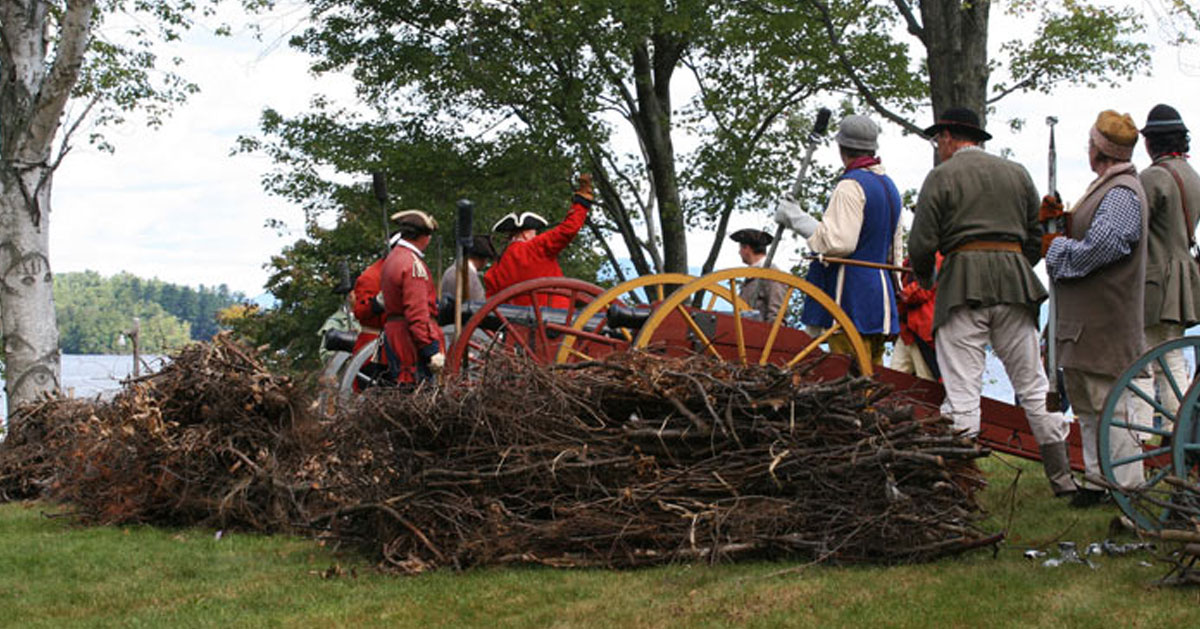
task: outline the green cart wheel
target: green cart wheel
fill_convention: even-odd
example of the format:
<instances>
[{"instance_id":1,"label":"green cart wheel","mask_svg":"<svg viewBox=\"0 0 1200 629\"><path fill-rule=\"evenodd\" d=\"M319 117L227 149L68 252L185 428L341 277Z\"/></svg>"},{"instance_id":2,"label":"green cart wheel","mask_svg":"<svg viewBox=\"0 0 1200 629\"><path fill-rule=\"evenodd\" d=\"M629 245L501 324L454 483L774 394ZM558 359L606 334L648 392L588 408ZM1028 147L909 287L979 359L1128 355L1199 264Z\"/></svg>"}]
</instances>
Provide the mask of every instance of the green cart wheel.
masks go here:
<instances>
[{"instance_id":1,"label":"green cart wheel","mask_svg":"<svg viewBox=\"0 0 1200 629\"><path fill-rule=\"evenodd\" d=\"M1106 399L1099 425L1097 450L1100 469L1105 480L1113 486L1112 496L1124 513L1140 527L1149 530L1159 530L1171 511L1164 505L1170 502L1172 491L1170 485L1161 482L1169 475L1186 477L1188 455L1195 456L1199 447L1194 441L1197 405L1200 401L1200 388L1185 382L1177 382L1167 368L1166 357L1169 352L1200 349L1200 337L1186 337L1166 342L1150 349L1121 374ZM1122 431L1129 431L1143 445L1138 452L1118 457L1112 455L1112 447ZM1159 365L1166 377L1168 390L1155 392L1153 383L1148 391L1138 379L1154 364ZM1144 481L1138 488L1120 488L1118 476L1137 464L1142 464ZM1119 405L1124 403L1127 393L1146 405L1138 417L1116 416ZM1162 402L1172 398L1180 402L1177 412L1170 412ZM1154 425L1153 417L1155 413L1164 420L1160 426ZM1192 437L1187 439L1176 439L1175 433Z\"/></svg>"}]
</instances>

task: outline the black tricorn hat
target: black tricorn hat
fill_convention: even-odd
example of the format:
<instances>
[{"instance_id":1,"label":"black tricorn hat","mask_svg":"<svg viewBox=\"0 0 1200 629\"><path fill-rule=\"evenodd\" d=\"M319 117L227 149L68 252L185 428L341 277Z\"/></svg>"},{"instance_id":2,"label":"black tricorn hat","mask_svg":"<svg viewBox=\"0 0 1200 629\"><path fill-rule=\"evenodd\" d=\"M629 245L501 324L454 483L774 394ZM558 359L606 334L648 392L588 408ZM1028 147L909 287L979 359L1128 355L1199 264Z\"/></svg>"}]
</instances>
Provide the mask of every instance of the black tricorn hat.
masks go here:
<instances>
[{"instance_id":1,"label":"black tricorn hat","mask_svg":"<svg viewBox=\"0 0 1200 629\"><path fill-rule=\"evenodd\" d=\"M924 130L925 135L931 137L946 129L965 135L977 141L984 141L989 140L993 137L981 127L978 115L970 109L958 107L945 110L934 124Z\"/></svg>"},{"instance_id":2,"label":"black tricorn hat","mask_svg":"<svg viewBox=\"0 0 1200 629\"><path fill-rule=\"evenodd\" d=\"M505 216L501 219L493 226L492 231L504 233L509 233L532 229L543 229L549 225L548 221L536 213L530 212L525 212L519 215L515 213L511 213Z\"/></svg>"},{"instance_id":3,"label":"black tricorn hat","mask_svg":"<svg viewBox=\"0 0 1200 629\"><path fill-rule=\"evenodd\" d=\"M760 248L765 247L771 244L773 240L773 236L766 231L755 229L742 229L731 233L730 239L741 244L746 244L751 246Z\"/></svg>"},{"instance_id":4,"label":"black tricorn hat","mask_svg":"<svg viewBox=\"0 0 1200 629\"><path fill-rule=\"evenodd\" d=\"M1183 132L1187 134L1188 130L1184 124L1178 111L1169 105L1158 104L1149 112L1146 124L1141 131L1143 136Z\"/></svg>"},{"instance_id":5,"label":"black tricorn hat","mask_svg":"<svg viewBox=\"0 0 1200 629\"><path fill-rule=\"evenodd\" d=\"M492 260L496 258L496 252L490 237L485 235L477 235L472 238L471 244L466 248L466 256Z\"/></svg>"}]
</instances>

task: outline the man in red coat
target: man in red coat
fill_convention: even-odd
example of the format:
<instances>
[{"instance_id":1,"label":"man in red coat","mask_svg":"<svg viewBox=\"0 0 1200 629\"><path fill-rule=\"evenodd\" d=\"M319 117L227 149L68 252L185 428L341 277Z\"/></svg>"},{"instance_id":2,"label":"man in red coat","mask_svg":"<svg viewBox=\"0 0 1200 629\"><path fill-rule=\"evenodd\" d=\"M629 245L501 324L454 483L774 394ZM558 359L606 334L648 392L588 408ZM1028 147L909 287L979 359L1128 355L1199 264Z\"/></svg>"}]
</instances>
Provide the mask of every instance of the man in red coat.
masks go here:
<instances>
[{"instance_id":1,"label":"man in red coat","mask_svg":"<svg viewBox=\"0 0 1200 629\"><path fill-rule=\"evenodd\" d=\"M933 324L936 294L936 286L928 289L922 287L912 273L904 273L903 285L897 296L897 302L900 321L899 337L894 346L890 368L928 380L940 380L940 372L937 365L933 331ZM940 267L942 256L938 253L936 265ZM903 265L908 266L907 258Z\"/></svg>"},{"instance_id":2,"label":"man in red coat","mask_svg":"<svg viewBox=\"0 0 1200 629\"><path fill-rule=\"evenodd\" d=\"M509 242L500 258L485 274L484 281L489 298L506 288L526 280L544 277L562 277L563 273L558 261L558 255L573 241L585 222L593 200L593 192L590 174L582 174L570 210L564 220L554 228L540 234L538 230L548 226L548 221L533 212L526 212L519 215L512 213L504 217L493 227L493 231L508 235ZM566 297L538 295L539 305L563 308L570 307ZM510 302L519 305L531 305L531 300L526 296Z\"/></svg>"},{"instance_id":3,"label":"man in red coat","mask_svg":"<svg viewBox=\"0 0 1200 629\"><path fill-rule=\"evenodd\" d=\"M423 255L438 224L430 215L418 210L405 210L391 216L399 227L400 240L391 250L383 264L381 275L381 291L384 299L385 315L384 334L387 342L385 348L389 372L399 385L414 385L431 380L443 367L445 360L443 331L437 323L437 290L430 271L423 259Z\"/></svg>"},{"instance_id":4,"label":"man in red coat","mask_svg":"<svg viewBox=\"0 0 1200 629\"><path fill-rule=\"evenodd\" d=\"M364 270L355 281L353 293L352 313L361 326L353 351L356 352L377 337L383 329L385 323L383 301L379 296L381 290L382 270L386 258L381 258ZM401 236L396 232L389 240L389 250L399 242Z\"/></svg>"}]
</instances>

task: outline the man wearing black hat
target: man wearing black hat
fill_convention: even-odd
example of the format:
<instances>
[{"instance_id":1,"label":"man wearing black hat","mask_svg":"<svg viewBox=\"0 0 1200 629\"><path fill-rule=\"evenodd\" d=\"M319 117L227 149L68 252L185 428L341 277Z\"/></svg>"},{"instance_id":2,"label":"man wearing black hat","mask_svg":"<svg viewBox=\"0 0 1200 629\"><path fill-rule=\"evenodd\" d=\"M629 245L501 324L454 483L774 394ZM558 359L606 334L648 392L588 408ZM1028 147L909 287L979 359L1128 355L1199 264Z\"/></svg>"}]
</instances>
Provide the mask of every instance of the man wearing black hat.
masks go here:
<instances>
[{"instance_id":1,"label":"man wearing black hat","mask_svg":"<svg viewBox=\"0 0 1200 629\"><path fill-rule=\"evenodd\" d=\"M849 115L841 120L835 140L844 169L830 197L828 205L820 221L810 216L797 204L784 200L777 206L776 221L804 236L811 251L817 254L879 264L894 264L902 258L902 245L899 226L901 203L899 192L877 156L879 126L867 116ZM888 271L856 265L814 261L809 267L806 279L830 296L848 314L870 349L873 363L881 366L886 340L900 331L894 279ZM833 326L832 315L812 297L805 297L801 320L810 330L825 330ZM829 339L830 350L848 355L852 348L844 335L838 334Z\"/></svg>"},{"instance_id":2,"label":"man wearing black hat","mask_svg":"<svg viewBox=\"0 0 1200 629\"><path fill-rule=\"evenodd\" d=\"M757 278L753 278L746 281L738 295L753 309L758 312L759 318L765 321L774 321L778 313L785 305L783 301L787 288L778 282ZM748 267L764 268L767 248L775 238L764 230L750 229L742 229L731 234L730 239L739 244L739 257ZM772 264L769 268L780 270Z\"/></svg>"},{"instance_id":3,"label":"man wearing black hat","mask_svg":"<svg viewBox=\"0 0 1200 629\"><path fill-rule=\"evenodd\" d=\"M928 288L933 283L937 253L944 256L938 275L933 324L937 358L947 394L941 411L952 418L955 427L976 436L980 428L980 403L987 348L990 344L1003 363L1041 449L1045 473L1056 495L1069 495L1077 490L1071 476L1065 441L1069 427L1062 415L1046 409L1048 382L1040 356L1036 313L1048 294L1032 269L1041 257L1040 198L1028 172L1019 164L986 153L980 145L990 138L973 111L956 107L943 113L925 132L935 143L940 163L927 176L921 188L909 241L910 261L919 281Z\"/></svg>"},{"instance_id":4,"label":"man wearing black hat","mask_svg":"<svg viewBox=\"0 0 1200 629\"><path fill-rule=\"evenodd\" d=\"M563 273L557 257L574 239L585 223L592 204L593 194L591 174L582 174L573 197L571 208L563 222L553 228L539 234L538 230L548 227L549 221L532 212L512 213L504 217L494 225L493 231L508 235L508 243L497 262L484 275L487 296L491 297L508 287L527 280L544 277L561 277ZM539 295L540 305L568 308L565 297ZM511 302L518 305L532 305L528 297L522 297Z\"/></svg>"},{"instance_id":5,"label":"man wearing black hat","mask_svg":"<svg viewBox=\"0 0 1200 629\"><path fill-rule=\"evenodd\" d=\"M480 271L496 258L496 253L489 236L478 235L473 237L470 245L465 251L468 267L468 290L464 298L469 301L486 301L486 293L479 275ZM459 272L459 264L456 260L443 274L440 284L441 295L445 298L455 299Z\"/></svg>"},{"instance_id":6,"label":"man wearing black hat","mask_svg":"<svg viewBox=\"0 0 1200 629\"><path fill-rule=\"evenodd\" d=\"M437 292L429 269L422 259L437 225L436 220L421 210L405 210L391 216L399 228L400 239L389 253L382 267L381 293L384 299L385 317L384 335L386 339L385 350L389 374L402 386L413 386L432 379L444 366L445 341L441 327L437 325Z\"/></svg>"},{"instance_id":7,"label":"man wearing black hat","mask_svg":"<svg viewBox=\"0 0 1200 629\"><path fill-rule=\"evenodd\" d=\"M1154 162L1138 174L1148 201L1148 232L1144 314L1146 345L1152 347L1183 336L1186 329L1200 322L1200 267L1189 251L1195 243L1194 235L1200 215L1200 177L1188 162L1189 139L1188 130L1177 111L1168 105L1159 104L1150 111L1145 127L1141 131L1147 152ZM1166 354L1165 359L1170 376L1178 390L1186 392L1190 379L1181 349ZM1161 403L1168 412L1175 413L1181 404L1160 364L1152 363ZM1153 392L1154 388L1148 376L1141 384L1142 391ZM1154 414L1149 405L1142 405L1141 411L1147 420Z\"/></svg>"}]
</instances>

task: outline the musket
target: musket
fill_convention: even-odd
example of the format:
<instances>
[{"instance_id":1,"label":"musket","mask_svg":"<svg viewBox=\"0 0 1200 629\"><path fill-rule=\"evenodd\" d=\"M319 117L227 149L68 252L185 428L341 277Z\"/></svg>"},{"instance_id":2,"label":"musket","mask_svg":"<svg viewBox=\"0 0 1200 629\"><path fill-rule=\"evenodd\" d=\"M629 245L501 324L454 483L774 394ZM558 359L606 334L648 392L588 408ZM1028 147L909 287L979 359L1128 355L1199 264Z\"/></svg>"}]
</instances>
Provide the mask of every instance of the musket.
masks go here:
<instances>
[{"instance_id":1,"label":"musket","mask_svg":"<svg viewBox=\"0 0 1200 629\"><path fill-rule=\"evenodd\" d=\"M1057 325L1055 290L1051 279L1049 290L1047 332L1047 355L1049 388L1046 399L1046 405L1047 411L1054 412L1062 410L1062 399L1059 383L1056 349ZM1059 119L1053 116L1047 116L1046 123L1050 128L1050 134L1048 154L1048 194L1053 196L1057 194L1056 150L1054 128ZM1053 233L1059 231L1058 219L1051 219L1044 226L1044 230L1048 233Z\"/></svg>"},{"instance_id":2,"label":"musket","mask_svg":"<svg viewBox=\"0 0 1200 629\"><path fill-rule=\"evenodd\" d=\"M796 180L789 194L791 199L799 199L807 173L812 161L813 154L818 144L827 131L832 110L822 107L818 112L812 129L808 135L806 142L806 151ZM783 225L778 225L772 242L764 263L764 268L770 268L784 231Z\"/></svg>"},{"instance_id":3,"label":"musket","mask_svg":"<svg viewBox=\"0 0 1200 629\"><path fill-rule=\"evenodd\" d=\"M387 210L388 198L388 194L386 180L382 172L378 171L372 171L372 187L374 195L381 209L383 230L383 240L384 244L383 255L385 258L389 252L389 219Z\"/></svg>"},{"instance_id":4,"label":"musket","mask_svg":"<svg viewBox=\"0 0 1200 629\"><path fill-rule=\"evenodd\" d=\"M913 269L909 267L844 258L819 255L805 255L806 259L818 261L830 264L842 264L905 273L912 273Z\"/></svg>"},{"instance_id":5,"label":"musket","mask_svg":"<svg viewBox=\"0 0 1200 629\"><path fill-rule=\"evenodd\" d=\"M457 201L457 222L456 226L457 246L457 275L455 295L455 338L457 343L462 333L462 308L468 297L470 268L467 258L467 248L471 245L473 216L473 202L466 199Z\"/></svg>"}]
</instances>

